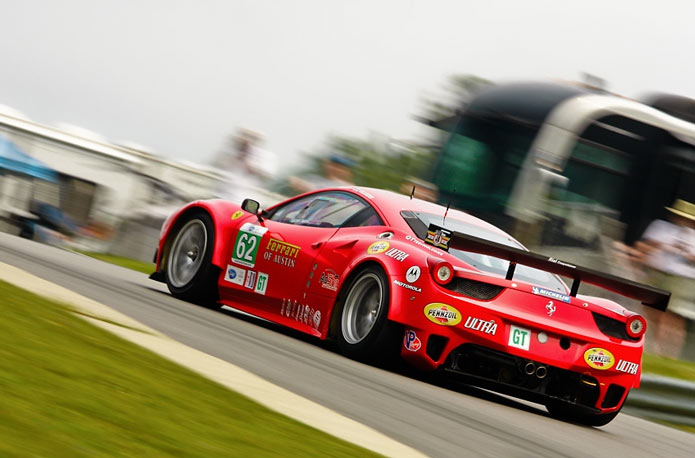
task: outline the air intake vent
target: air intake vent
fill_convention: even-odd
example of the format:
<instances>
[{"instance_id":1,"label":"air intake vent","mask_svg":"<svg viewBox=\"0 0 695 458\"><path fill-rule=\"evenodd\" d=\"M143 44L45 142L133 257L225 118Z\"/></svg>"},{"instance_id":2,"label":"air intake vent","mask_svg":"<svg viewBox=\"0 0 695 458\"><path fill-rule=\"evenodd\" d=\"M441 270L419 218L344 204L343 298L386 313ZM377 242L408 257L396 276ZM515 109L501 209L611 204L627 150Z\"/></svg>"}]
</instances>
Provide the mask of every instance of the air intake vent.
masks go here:
<instances>
[{"instance_id":1,"label":"air intake vent","mask_svg":"<svg viewBox=\"0 0 695 458\"><path fill-rule=\"evenodd\" d=\"M463 278L456 277L448 284L443 287L457 293L480 300L490 300L497 296L504 288L500 286Z\"/></svg>"},{"instance_id":2,"label":"air intake vent","mask_svg":"<svg viewBox=\"0 0 695 458\"><path fill-rule=\"evenodd\" d=\"M628 335L626 329L626 324L620 321L592 311L592 313L595 323L601 332L608 336L625 340L639 341L641 337L635 338Z\"/></svg>"},{"instance_id":3,"label":"air intake vent","mask_svg":"<svg viewBox=\"0 0 695 458\"><path fill-rule=\"evenodd\" d=\"M622 386L611 384L608 389L605 396L601 406L603 408L611 408L617 406L624 394L625 390Z\"/></svg>"}]
</instances>

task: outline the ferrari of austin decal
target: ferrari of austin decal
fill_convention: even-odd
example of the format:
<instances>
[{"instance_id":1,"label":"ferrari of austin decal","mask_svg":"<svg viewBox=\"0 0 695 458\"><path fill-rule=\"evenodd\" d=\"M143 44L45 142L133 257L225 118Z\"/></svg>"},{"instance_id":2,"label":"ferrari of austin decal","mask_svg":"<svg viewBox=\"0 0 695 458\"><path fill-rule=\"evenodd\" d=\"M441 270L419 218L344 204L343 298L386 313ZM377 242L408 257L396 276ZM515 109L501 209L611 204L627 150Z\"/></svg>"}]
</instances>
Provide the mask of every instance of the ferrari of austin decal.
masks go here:
<instances>
[{"instance_id":1,"label":"ferrari of austin decal","mask_svg":"<svg viewBox=\"0 0 695 458\"><path fill-rule=\"evenodd\" d=\"M293 268L295 265L296 258L301 250L301 247L281 241L276 239L270 238L266 246L266 251L263 255L264 259L281 265Z\"/></svg>"}]
</instances>

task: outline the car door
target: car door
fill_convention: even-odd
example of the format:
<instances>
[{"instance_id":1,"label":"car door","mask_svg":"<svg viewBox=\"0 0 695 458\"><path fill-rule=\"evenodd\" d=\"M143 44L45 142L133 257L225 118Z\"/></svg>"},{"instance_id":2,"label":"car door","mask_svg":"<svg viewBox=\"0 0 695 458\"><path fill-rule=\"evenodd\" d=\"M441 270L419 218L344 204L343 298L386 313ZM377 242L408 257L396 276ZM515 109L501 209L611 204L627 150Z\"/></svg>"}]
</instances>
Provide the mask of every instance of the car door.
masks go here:
<instances>
[{"instance_id":1,"label":"car door","mask_svg":"<svg viewBox=\"0 0 695 458\"><path fill-rule=\"evenodd\" d=\"M260 221L255 220L242 225L231 246L228 258L230 262L220 289L222 302L233 302L234 306L255 315L315 334L321 323L319 305L307 303L306 292L317 274L315 260L324 244L330 240L342 224L368 205L359 198L347 192L332 191L313 194L293 200L271 210L268 217Z\"/></svg>"}]
</instances>

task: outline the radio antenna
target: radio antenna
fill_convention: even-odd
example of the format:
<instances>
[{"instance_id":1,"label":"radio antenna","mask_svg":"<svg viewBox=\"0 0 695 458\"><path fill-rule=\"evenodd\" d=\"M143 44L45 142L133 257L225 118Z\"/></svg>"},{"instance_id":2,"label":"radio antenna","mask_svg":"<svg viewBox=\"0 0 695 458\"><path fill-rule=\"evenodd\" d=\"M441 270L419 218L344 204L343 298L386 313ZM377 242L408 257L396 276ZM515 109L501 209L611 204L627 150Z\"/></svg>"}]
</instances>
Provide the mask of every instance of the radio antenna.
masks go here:
<instances>
[{"instance_id":1,"label":"radio antenna","mask_svg":"<svg viewBox=\"0 0 695 458\"><path fill-rule=\"evenodd\" d=\"M450 207L451 201L451 196L450 196L448 201L446 209L444 215L443 220L443 224L444 224ZM454 187L452 195L456 193L456 189Z\"/></svg>"},{"instance_id":2,"label":"radio antenna","mask_svg":"<svg viewBox=\"0 0 695 458\"><path fill-rule=\"evenodd\" d=\"M414 185L413 184L412 190L410 194L410 200L412 200L414 195L416 186Z\"/></svg>"}]
</instances>

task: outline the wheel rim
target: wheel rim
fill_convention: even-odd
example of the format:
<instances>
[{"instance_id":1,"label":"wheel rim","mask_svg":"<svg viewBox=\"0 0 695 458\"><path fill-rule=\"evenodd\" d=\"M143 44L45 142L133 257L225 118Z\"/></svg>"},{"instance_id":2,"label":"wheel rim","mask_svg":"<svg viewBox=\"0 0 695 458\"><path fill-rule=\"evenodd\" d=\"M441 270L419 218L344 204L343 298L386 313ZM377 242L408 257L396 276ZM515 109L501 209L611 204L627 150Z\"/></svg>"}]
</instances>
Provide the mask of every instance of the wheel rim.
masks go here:
<instances>
[{"instance_id":1,"label":"wheel rim","mask_svg":"<svg viewBox=\"0 0 695 458\"><path fill-rule=\"evenodd\" d=\"M204 224L201 220L195 219L187 223L178 233L169 255L169 259L167 271L167 275L170 282L174 287L182 287L188 284L194 277L199 270L201 266L206 253L207 241L207 231Z\"/></svg>"},{"instance_id":2,"label":"wheel rim","mask_svg":"<svg viewBox=\"0 0 695 458\"><path fill-rule=\"evenodd\" d=\"M381 279L375 273L368 273L358 279L351 289L346 299L342 315L341 324L343 338L350 344L357 344L366 338L374 327L382 307L382 302L383 292Z\"/></svg>"}]
</instances>

